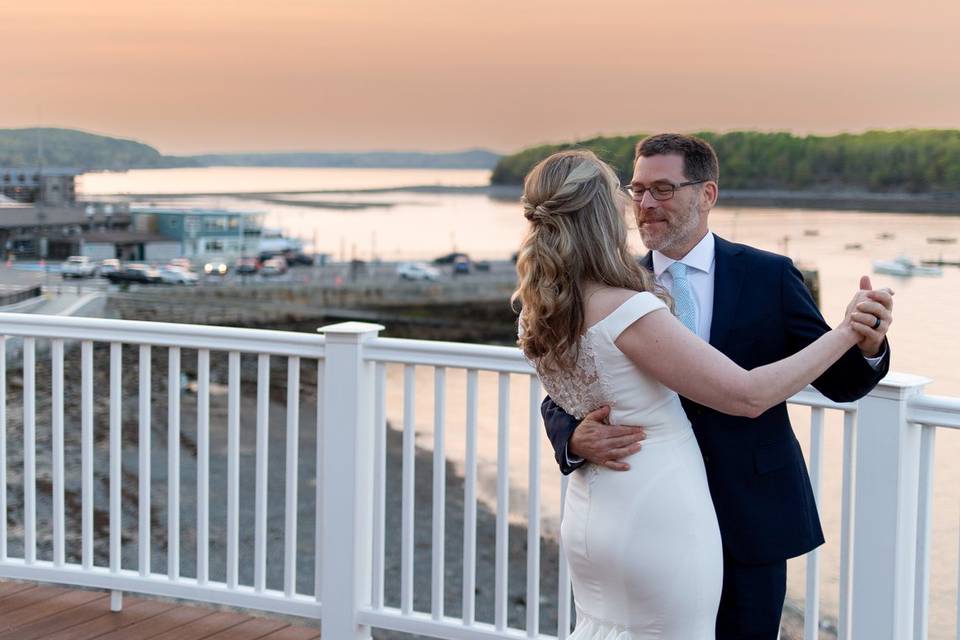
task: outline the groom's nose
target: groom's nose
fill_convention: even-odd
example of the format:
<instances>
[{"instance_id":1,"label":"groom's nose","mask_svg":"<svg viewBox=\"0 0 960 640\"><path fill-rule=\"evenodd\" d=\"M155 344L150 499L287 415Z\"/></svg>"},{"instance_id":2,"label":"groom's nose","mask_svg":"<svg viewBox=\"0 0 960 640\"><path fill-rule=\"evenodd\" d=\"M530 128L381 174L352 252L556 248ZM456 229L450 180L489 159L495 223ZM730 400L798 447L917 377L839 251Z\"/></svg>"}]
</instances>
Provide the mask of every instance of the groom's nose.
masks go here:
<instances>
[{"instance_id":1,"label":"groom's nose","mask_svg":"<svg viewBox=\"0 0 960 640\"><path fill-rule=\"evenodd\" d=\"M646 190L643 194L639 202L640 210L647 210L655 208L659 206L659 202L653 196L650 190Z\"/></svg>"}]
</instances>

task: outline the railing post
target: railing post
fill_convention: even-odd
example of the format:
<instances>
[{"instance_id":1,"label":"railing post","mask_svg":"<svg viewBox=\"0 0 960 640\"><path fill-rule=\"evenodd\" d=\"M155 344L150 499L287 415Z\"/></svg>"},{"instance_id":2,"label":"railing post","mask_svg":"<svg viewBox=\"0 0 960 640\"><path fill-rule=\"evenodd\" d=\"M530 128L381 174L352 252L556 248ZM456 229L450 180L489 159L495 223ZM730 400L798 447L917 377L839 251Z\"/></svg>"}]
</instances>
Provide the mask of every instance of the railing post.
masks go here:
<instances>
[{"instance_id":1,"label":"railing post","mask_svg":"<svg viewBox=\"0 0 960 640\"><path fill-rule=\"evenodd\" d=\"M860 403L856 447L851 624L852 640L907 640L911 638L913 619L918 494L921 430L906 421L907 399L921 392L930 379L904 374L890 374Z\"/></svg>"},{"instance_id":2,"label":"railing post","mask_svg":"<svg viewBox=\"0 0 960 640\"><path fill-rule=\"evenodd\" d=\"M322 525L322 574L321 579L322 634L325 638L364 640L370 639L370 628L357 624L357 611L370 603L371 589L374 423L373 417L374 365L363 360L363 344L385 327L369 323L347 322L324 327L318 330L325 334L322 467L319 480L323 496Z\"/></svg>"}]
</instances>

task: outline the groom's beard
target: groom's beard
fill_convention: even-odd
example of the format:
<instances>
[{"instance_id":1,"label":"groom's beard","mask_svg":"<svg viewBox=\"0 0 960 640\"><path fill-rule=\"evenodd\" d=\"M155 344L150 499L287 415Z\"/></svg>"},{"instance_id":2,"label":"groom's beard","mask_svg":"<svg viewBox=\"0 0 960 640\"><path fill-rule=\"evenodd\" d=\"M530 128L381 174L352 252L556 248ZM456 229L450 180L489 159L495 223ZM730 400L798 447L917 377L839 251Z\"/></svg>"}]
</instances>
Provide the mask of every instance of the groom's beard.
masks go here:
<instances>
[{"instance_id":1,"label":"groom's beard","mask_svg":"<svg viewBox=\"0 0 960 640\"><path fill-rule=\"evenodd\" d=\"M695 200L685 212L665 215L662 211L656 210L647 213L643 212L637 213L637 223L644 246L648 249L662 252L676 246L685 244L698 227L700 220L700 214Z\"/></svg>"}]
</instances>

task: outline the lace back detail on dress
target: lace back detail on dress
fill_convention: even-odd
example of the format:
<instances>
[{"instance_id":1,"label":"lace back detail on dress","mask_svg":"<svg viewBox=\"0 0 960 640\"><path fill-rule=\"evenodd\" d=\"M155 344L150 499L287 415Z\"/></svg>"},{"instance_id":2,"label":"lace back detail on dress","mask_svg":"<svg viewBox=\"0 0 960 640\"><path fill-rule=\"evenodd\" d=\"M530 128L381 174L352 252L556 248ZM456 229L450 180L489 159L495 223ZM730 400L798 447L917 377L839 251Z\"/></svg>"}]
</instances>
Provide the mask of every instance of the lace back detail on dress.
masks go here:
<instances>
[{"instance_id":1,"label":"lace back detail on dress","mask_svg":"<svg viewBox=\"0 0 960 640\"><path fill-rule=\"evenodd\" d=\"M580 339L577 359L573 371L559 373L540 371L536 362L532 363L538 370L542 384L553 400L569 414L580 420L588 413L605 403L601 391L601 380L596 361L596 357L587 334Z\"/></svg>"}]
</instances>

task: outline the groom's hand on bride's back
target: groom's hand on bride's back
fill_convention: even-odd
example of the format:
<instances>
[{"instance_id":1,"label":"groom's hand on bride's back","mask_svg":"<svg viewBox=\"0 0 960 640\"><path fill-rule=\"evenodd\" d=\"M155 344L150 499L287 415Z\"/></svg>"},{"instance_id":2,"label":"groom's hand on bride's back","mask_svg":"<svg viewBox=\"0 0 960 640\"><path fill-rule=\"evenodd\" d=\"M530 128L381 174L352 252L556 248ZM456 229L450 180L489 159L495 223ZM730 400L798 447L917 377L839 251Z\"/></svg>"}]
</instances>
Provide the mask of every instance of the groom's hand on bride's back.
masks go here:
<instances>
[{"instance_id":1,"label":"groom's hand on bride's back","mask_svg":"<svg viewBox=\"0 0 960 640\"><path fill-rule=\"evenodd\" d=\"M609 413L609 407L603 406L586 415L574 431L568 443L568 454L613 470L626 471L631 467L622 459L639 451L645 435L643 427L612 425L606 423Z\"/></svg>"}]
</instances>

